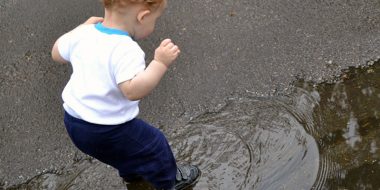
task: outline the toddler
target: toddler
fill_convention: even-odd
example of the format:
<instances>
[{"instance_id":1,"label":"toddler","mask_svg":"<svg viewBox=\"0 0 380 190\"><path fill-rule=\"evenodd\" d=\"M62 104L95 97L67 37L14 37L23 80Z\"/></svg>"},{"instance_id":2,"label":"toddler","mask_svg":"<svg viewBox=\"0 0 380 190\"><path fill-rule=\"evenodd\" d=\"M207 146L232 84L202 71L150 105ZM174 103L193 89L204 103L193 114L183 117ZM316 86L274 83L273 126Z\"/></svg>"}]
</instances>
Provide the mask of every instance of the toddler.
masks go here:
<instances>
[{"instance_id":1,"label":"toddler","mask_svg":"<svg viewBox=\"0 0 380 190\"><path fill-rule=\"evenodd\" d=\"M141 48L134 40L145 38L153 32L156 22L163 12L167 5L167 0L103 0L105 11L104 19L99 17L92 17L83 24L60 37L53 46L52 57L56 62L72 64L73 72L62 93L63 105L65 111L64 120L67 131L75 146L85 153L117 169L120 175L125 181L130 182L142 179L149 182L157 189L162 190L183 189L194 186L200 177L201 171L194 165L176 165L175 159L166 138L160 130L137 118L139 112L138 101L146 96L155 88L170 66L180 53L179 48L169 39L163 40L155 52L153 61L146 67L145 62L145 55Z\"/></svg>"}]
</instances>

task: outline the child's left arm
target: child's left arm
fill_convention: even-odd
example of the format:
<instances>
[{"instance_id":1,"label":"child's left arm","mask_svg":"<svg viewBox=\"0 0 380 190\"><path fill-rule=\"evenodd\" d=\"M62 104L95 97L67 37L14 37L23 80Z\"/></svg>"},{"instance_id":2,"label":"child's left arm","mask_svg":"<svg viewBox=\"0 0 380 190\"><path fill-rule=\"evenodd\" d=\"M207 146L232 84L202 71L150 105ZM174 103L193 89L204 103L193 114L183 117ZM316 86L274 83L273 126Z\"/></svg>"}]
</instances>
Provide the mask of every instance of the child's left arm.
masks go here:
<instances>
[{"instance_id":1,"label":"child's left arm","mask_svg":"<svg viewBox=\"0 0 380 190\"><path fill-rule=\"evenodd\" d=\"M54 43L51 54L53 60L59 63L65 64L69 62L70 61L68 61L62 57L60 53L59 54L58 43L59 39ZM82 24L95 24L103 21L103 18L101 17L90 17L87 21ZM60 39L62 37L61 35Z\"/></svg>"}]
</instances>

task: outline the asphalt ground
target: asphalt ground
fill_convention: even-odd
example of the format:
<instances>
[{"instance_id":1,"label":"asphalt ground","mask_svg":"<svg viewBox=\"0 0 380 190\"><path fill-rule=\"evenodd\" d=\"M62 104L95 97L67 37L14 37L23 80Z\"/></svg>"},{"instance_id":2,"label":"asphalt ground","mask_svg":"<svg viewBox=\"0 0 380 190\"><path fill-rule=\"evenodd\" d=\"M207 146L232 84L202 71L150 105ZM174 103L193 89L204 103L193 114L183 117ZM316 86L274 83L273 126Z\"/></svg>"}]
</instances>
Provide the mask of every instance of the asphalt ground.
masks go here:
<instances>
[{"instance_id":1,"label":"asphalt ground","mask_svg":"<svg viewBox=\"0 0 380 190\"><path fill-rule=\"evenodd\" d=\"M224 103L225 99L234 96L266 96L279 92L284 92L298 78L319 82L329 80L339 74L341 70L351 66L358 67L380 57L380 0L227 0L223 1L207 0L195 0L193 1L169 1L169 7L157 25L156 31L150 38L139 42L147 54L147 61L152 58L154 50L163 38L170 38L181 47L181 55L162 81L158 88L141 102L141 117L156 125L169 127L180 120L185 121L207 110L212 110ZM76 149L71 143L65 131L62 120L63 116L62 102L60 94L72 71L69 66L56 64L50 59L50 50L55 40L61 35L83 22L91 15L102 16L101 4L96 0L62 0L0 0L0 166L0 181L6 186L21 183L43 171L64 167L71 164L76 154Z\"/></svg>"}]
</instances>

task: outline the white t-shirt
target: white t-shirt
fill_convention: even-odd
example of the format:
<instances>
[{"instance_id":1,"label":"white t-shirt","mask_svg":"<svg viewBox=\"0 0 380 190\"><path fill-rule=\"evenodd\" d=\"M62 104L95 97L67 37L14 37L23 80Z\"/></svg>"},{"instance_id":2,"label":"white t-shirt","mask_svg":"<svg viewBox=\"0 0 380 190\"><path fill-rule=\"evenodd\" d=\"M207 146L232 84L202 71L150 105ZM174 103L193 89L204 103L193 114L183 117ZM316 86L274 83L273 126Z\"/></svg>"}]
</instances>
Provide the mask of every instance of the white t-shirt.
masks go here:
<instances>
[{"instance_id":1,"label":"white t-shirt","mask_svg":"<svg viewBox=\"0 0 380 190\"><path fill-rule=\"evenodd\" d=\"M124 123L136 117L139 112L138 101L131 101L126 98L118 87L118 84L131 79L140 72L145 69L145 54L137 43L124 31L104 27L101 23L94 25L82 25L58 39L58 49L61 57L70 62L73 68L73 72L69 81L63 91L62 96L64 103L63 105L66 112L73 116L91 123L106 125L114 125Z\"/></svg>"}]
</instances>

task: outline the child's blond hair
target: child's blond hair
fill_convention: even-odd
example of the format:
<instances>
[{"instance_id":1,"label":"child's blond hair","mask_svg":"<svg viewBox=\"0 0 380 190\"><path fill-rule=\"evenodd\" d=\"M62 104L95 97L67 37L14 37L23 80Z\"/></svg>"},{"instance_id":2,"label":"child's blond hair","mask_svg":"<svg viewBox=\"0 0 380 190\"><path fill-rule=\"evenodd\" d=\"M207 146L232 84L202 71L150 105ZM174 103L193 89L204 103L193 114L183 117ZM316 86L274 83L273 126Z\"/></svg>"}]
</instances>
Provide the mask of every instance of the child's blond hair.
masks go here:
<instances>
[{"instance_id":1,"label":"child's blond hair","mask_svg":"<svg viewBox=\"0 0 380 190\"><path fill-rule=\"evenodd\" d=\"M116 6L126 6L132 4L144 4L147 8L151 9L155 9L161 5L163 1L164 0L102 0L103 4L105 8L110 8Z\"/></svg>"}]
</instances>

